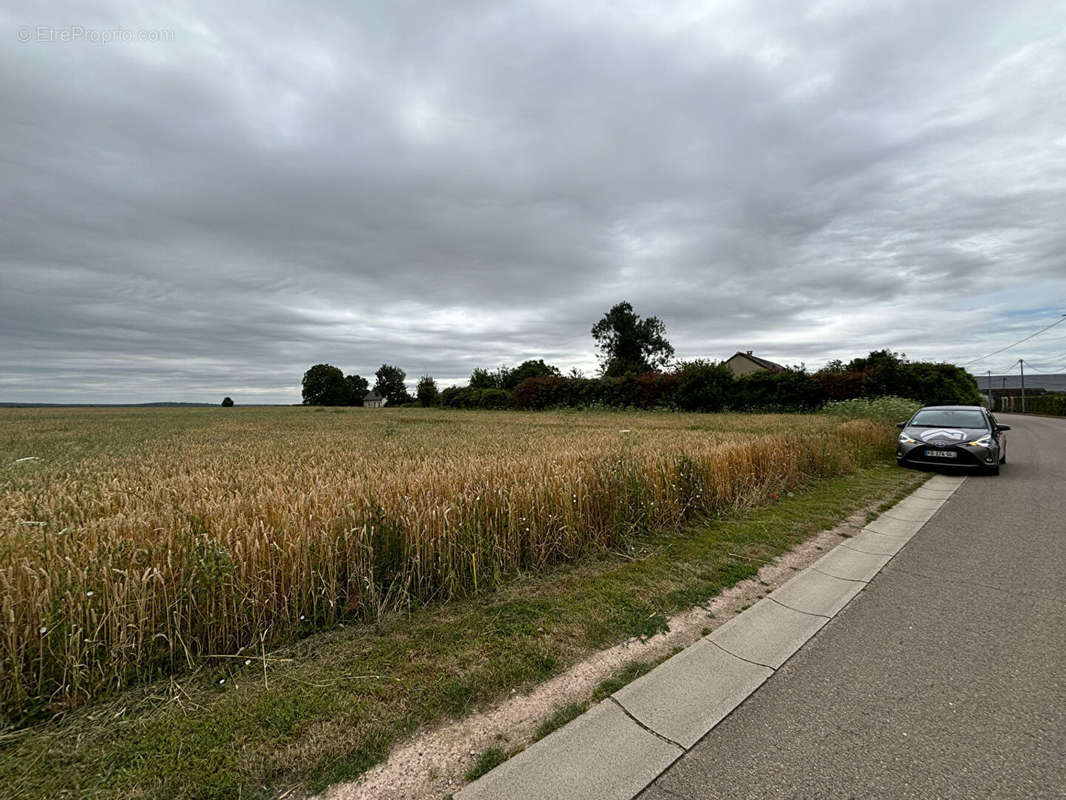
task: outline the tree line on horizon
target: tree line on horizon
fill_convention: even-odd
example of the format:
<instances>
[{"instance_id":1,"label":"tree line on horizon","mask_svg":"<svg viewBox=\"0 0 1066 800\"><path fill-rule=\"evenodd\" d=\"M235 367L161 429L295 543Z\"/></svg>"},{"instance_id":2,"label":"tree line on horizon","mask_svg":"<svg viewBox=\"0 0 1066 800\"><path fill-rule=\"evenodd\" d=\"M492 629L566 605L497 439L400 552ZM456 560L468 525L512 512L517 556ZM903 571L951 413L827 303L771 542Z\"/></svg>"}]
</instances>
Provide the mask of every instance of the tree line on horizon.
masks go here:
<instances>
[{"instance_id":1,"label":"tree line on horizon","mask_svg":"<svg viewBox=\"0 0 1066 800\"><path fill-rule=\"evenodd\" d=\"M521 409L584 406L667 408L694 411L750 410L779 411L813 410L832 400L893 395L907 397L928 404L979 404L980 394L974 377L952 364L907 361L905 355L885 349L846 362L835 360L813 374L801 366L737 377L721 362L702 360L673 362L674 350L665 336L665 327L658 317L641 318L627 301L613 306L590 330L598 350L599 376L590 379L575 369L566 375L543 359L529 359L514 367L501 366L494 370L474 368L467 385L439 390L432 375L422 375L413 398L406 389L406 373L399 367L385 363L375 373L374 390L391 405L443 406L452 408ZM340 368L327 364L316 364L303 376L303 403L310 405L361 405L369 389L369 381L356 374L346 376Z\"/></svg>"},{"instance_id":2,"label":"tree line on horizon","mask_svg":"<svg viewBox=\"0 0 1066 800\"><path fill-rule=\"evenodd\" d=\"M314 365L305 372L302 382L303 405L345 406L362 406L366 395L370 392L369 380L357 374L346 375L339 367L324 363ZM391 404L396 405L408 403L412 400L406 388L406 373L399 367L385 363L375 373L374 390ZM431 377L427 380L436 389Z\"/></svg>"},{"instance_id":3,"label":"tree line on horizon","mask_svg":"<svg viewBox=\"0 0 1066 800\"><path fill-rule=\"evenodd\" d=\"M642 318L634 312L630 302L620 302L613 307L592 327L592 335L600 351L601 375L611 377L645 373L666 367L674 351L665 337L665 327L658 317ZM368 380L357 374L347 375L339 368L329 364L315 364L304 373L302 384L303 403L310 405L349 405L360 406L370 390ZM471 375L468 388L475 391L513 392L525 379L535 377L561 377L560 369L540 359L530 359L515 367L501 366L494 370L476 368ZM420 377L415 398L411 397L406 388L406 373L399 367L385 363L376 371L374 390L387 400L388 405L402 405L414 402L424 406L440 404L442 395L431 375ZM582 374L575 369L571 371L570 377L579 378Z\"/></svg>"}]
</instances>

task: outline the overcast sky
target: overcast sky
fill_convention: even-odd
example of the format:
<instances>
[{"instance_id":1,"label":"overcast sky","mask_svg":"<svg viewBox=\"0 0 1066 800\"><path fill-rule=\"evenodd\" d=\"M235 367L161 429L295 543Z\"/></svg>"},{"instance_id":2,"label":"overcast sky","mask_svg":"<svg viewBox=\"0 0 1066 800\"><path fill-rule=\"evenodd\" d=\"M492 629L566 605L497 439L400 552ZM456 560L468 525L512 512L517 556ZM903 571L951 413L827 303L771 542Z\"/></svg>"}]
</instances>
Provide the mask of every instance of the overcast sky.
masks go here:
<instances>
[{"instance_id":1,"label":"overcast sky","mask_svg":"<svg viewBox=\"0 0 1066 800\"><path fill-rule=\"evenodd\" d=\"M389 3L6 3L0 35L0 401L168 401L298 402L301 373L317 361L369 376L384 360L448 384L465 380L473 368L534 359L595 371L591 325L620 299L662 319L679 358L725 358L739 349L810 368L886 346L915 358L967 362L1056 321L1066 310L1066 10L1062 2L667 2ZM1021 356L1047 371L1066 371L1065 323L1018 348L971 366L997 372Z\"/></svg>"}]
</instances>

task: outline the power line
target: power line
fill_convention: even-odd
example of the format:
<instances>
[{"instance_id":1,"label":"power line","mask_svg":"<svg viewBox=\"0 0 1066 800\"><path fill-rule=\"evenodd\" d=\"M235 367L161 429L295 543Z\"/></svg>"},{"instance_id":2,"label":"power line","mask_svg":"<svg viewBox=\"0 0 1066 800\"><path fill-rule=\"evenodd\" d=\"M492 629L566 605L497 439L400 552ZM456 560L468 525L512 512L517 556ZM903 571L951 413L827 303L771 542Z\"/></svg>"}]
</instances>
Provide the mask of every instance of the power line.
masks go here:
<instances>
[{"instance_id":1,"label":"power line","mask_svg":"<svg viewBox=\"0 0 1066 800\"><path fill-rule=\"evenodd\" d=\"M1026 367L1032 371L1037 373L1046 375L1057 374L1062 371L1066 370L1066 366L1062 367L1055 367L1042 369L1038 369L1032 366L1032 362L1025 360Z\"/></svg>"},{"instance_id":2,"label":"power line","mask_svg":"<svg viewBox=\"0 0 1066 800\"><path fill-rule=\"evenodd\" d=\"M1063 370L1066 370L1066 352L1053 357L1047 358L1036 357L1036 363L1049 364L1055 364L1060 362L1064 362ZM1030 364L1029 360L1026 360L1026 364ZM1053 369L1059 369L1057 366Z\"/></svg>"},{"instance_id":3,"label":"power line","mask_svg":"<svg viewBox=\"0 0 1066 800\"><path fill-rule=\"evenodd\" d=\"M984 361L984 359L1001 353L1006 350L1016 347L1023 341L1028 341L1046 331L1050 331L1055 325L1060 325L1066 321L1066 313L1061 318L1056 320L1046 327L1041 327L1041 329L1035 333L1028 336L1023 339L1019 339L1012 345L1008 345L1004 348L1001 348L978 358L974 358L972 362L968 362L959 366L967 367L973 364Z\"/></svg>"},{"instance_id":4,"label":"power line","mask_svg":"<svg viewBox=\"0 0 1066 800\"><path fill-rule=\"evenodd\" d=\"M1017 368L1018 360L1015 359L1002 368L989 370L996 376L1001 376L1005 374L1010 374L1012 370ZM987 368L984 372L988 372Z\"/></svg>"},{"instance_id":5,"label":"power line","mask_svg":"<svg viewBox=\"0 0 1066 800\"><path fill-rule=\"evenodd\" d=\"M991 371L996 376L1011 375L1012 371L1017 369L1018 360L1016 359L1000 369L984 370L983 372ZM1025 359L1025 363L1028 369L1031 363L1053 364L1066 359L1066 353L1052 358L1037 358L1033 363L1029 359ZM1057 374L1057 372L1066 372L1066 362L1064 362L1062 367L1053 367L1051 373L1047 373L1047 368L1042 370L1032 369L1043 374Z\"/></svg>"}]
</instances>

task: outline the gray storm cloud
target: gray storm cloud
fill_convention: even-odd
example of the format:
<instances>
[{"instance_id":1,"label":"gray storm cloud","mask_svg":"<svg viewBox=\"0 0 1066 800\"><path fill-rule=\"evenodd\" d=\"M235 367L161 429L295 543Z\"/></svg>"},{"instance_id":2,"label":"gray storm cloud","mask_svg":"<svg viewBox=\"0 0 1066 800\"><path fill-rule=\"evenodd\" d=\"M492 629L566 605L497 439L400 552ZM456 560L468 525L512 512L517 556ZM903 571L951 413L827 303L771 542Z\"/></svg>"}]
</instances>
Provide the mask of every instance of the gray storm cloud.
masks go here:
<instances>
[{"instance_id":1,"label":"gray storm cloud","mask_svg":"<svg viewBox=\"0 0 1066 800\"><path fill-rule=\"evenodd\" d=\"M919 357L963 363L1042 326L1066 310L1066 88L1066 13L1060 3L968 3L771 3L291 4L180 3L165 10L118 2L75 10L40 4L3 12L0 186L0 400L107 402L171 399L296 402L303 369L323 360L369 376L383 360L451 384L480 366L544 357L562 367L596 368L589 327L612 303L628 298L640 313L660 315L680 357L726 357L739 347L808 367L885 346ZM1049 369L1066 365L1066 340L1055 331L974 370L996 369L1021 355ZM167 31L166 41L41 41L38 32L71 30Z\"/></svg>"}]
</instances>

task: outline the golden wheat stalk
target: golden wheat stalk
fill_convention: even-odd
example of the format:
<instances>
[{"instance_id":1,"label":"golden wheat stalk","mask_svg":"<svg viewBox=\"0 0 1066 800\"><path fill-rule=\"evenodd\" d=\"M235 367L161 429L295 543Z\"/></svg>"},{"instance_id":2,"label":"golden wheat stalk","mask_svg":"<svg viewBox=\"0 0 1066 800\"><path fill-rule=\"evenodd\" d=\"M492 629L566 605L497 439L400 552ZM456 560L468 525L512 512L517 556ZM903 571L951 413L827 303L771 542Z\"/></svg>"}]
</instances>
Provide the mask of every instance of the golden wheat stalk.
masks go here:
<instances>
[{"instance_id":1,"label":"golden wheat stalk","mask_svg":"<svg viewBox=\"0 0 1066 800\"><path fill-rule=\"evenodd\" d=\"M213 654L254 654L293 635L405 606L488 589L509 574L616 548L643 532L679 527L685 520L765 502L768 495L817 477L844 473L884 452L886 433L874 423L791 416L462 413L434 411L316 413L302 408L217 415L188 412L43 412L0 417L14 453L53 453L33 461L6 459L0 492L0 708L12 719L45 704L61 708L140 680L180 671ZM94 449L86 455L64 455L64 432L74 428Z\"/></svg>"}]
</instances>

